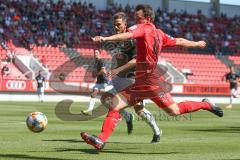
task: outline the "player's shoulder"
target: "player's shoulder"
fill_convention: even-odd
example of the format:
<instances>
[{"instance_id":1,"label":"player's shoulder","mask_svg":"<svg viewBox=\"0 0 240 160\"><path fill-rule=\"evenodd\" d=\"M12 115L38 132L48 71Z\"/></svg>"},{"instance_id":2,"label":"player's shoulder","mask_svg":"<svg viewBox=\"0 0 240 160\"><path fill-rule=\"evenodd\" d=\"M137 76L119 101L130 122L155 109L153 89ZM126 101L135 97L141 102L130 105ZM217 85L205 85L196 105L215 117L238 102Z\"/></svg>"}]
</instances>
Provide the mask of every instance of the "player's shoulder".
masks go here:
<instances>
[{"instance_id":1,"label":"player's shoulder","mask_svg":"<svg viewBox=\"0 0 240 160\"><path fill-rule=\"evenodd\" d=\"M152 27L155 25L151 23L143 23L141 24L136 24L132 26L127 29L128 31L132 31L132 30L145 28Z\"/></svg>"},{"instance_id":2,"label":"player's shoulder","mask_svg":"<svg viewBox=\"0 0 240 160\"><path fill-rule=\"evenodd\" d=\"M165 34L161 29L157 28L156 30L158 31L156 32L162 35Z\"/></svg>"},{"instance_id":3,"label":"player's shoulder","mask_svg":"<svg viewBox=\"0 0 240 160\"><path fill-rule=\"evenodd\" d=\"M136 24L132 26L127 29L129 31L131 31L142 27L144 25L140 24Z\"/></svg>"}]
</instances>

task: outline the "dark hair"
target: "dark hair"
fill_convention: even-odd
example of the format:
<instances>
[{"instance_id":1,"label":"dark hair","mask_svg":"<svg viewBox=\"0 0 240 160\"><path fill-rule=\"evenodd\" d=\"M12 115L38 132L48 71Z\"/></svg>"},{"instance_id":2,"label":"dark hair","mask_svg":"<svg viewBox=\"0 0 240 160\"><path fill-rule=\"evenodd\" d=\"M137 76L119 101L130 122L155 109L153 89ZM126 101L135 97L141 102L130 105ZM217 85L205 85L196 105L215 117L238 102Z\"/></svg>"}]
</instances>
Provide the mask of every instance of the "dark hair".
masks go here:
<instances>
[{"instance_id":1,"label":"dark hair","mask_svg":"<svg viewBox=\"0 0 240 160\"><path fill-rule=\"evenodd\" d=\"M93 48L94 53L96 52L94 51L98 51L101 52L101 48Z\"/></svg>"},{"instance_id":2,"label":"dark hair","mask_svg":"<svg viewBox=\"0 0 240 160\"><path fill-rule=\"evenodd\" d=\"M120 19L121 19L125 22L127 22L127 17L125 13L123 12L117 12L117 13L113 15L113 20Z\"/></svg>"},{"instance_id":3,"label":"dark hair","mask_svg":"<svg viewBox=\"0 0 240 160\"><path fill-rule=\"evenodd\" d=\"M136 6L135 11L137 11L142 10L145 18L149 18L147 17L151 18L151 21L154 21L155 17L155 15L154 11L150 5L144 4L140 4Z\"/></svg>"}]
</instances>

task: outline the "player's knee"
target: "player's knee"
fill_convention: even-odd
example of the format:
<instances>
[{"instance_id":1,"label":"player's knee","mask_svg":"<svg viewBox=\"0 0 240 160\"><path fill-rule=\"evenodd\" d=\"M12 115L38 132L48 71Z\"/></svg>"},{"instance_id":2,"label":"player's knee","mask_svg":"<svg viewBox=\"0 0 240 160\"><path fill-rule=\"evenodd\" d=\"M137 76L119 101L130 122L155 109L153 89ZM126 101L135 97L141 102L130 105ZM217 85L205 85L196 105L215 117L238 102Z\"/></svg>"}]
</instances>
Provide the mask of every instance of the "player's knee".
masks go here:
<instances>
[{"instance_id":1,"label":"player's knee","mask_svg":"<svg viewBox=\"0 0 240 160\"><path fill-rule=\"evenodd\" d=\"M176 116L180 115L180 112L179 111L174 111L168 114L172 116Z\"/></svg>"},{"instance_id":2,"label":"player's knee","mask_svg":"<svg viewBox=\"0 0 240 160\"><path fill-rule=\"evenodd\" d=\"M166 113L171 116L176 116L180 115L180 111L177 103L174 103L168 106L163 108Z\"/></svg>"},{"instance_id":3,"label":"player's knee","mask_svg":"<svg viewBox=\"0 0 240 160\"><path fill-rule=\"evenodd\" d=\"M92 98L95 98L97 95L97 91L94 91L91 95Z\"/></svg>"},{"instance_id":4,"label":"player's knee","mask_svg":"<svg viewBox=\"0 0 240 160\"><path fill-rule=\"evenodd\" d=\"M106 107L110 106L110 101L107 99L109 98L101 97L100 100L102 104Z\"/></svg>"},{"instance_id":5,"label":"player's knee","mask_svg":"<svg viewBox=\"0 0 240 160\"><path fill-rule=\"evenodd\" d=\"M101 96L100 101L104 106L106 101L105 97Z\"/></svg>"},{"instance_id":6,"label":"player's knee","mask_svg":"<svg viewBox=\"0 0 240 160\"><path fill-rule=\"evenodd\" d=\"M176 116L180 115L180 112L178 110L170 109L172 110L167 110L166 113L171 116Z\"/></svg>"},{"instance_id":7,"label":"player's knee","mask_svg":"<svg viewBox=\"0 0 240 160\"><path fill-rule=\"evenodd\" d=\"M136 114L140 115L141 111L142 113L143 111L144 106L142 105L135 105L134 108Z\"/></svg>"},{"instance_id":8,"label":"player's knee","mask_svg":"<svg viewBox=\"0 0 240 160\"><path fill-rule=\"evenodd\" d=\"M113 95L109 93L104 93L101 97L100 99L101 103L105 106L110 106L112 97L113 97Z\"/></svg>"}]
</instances>

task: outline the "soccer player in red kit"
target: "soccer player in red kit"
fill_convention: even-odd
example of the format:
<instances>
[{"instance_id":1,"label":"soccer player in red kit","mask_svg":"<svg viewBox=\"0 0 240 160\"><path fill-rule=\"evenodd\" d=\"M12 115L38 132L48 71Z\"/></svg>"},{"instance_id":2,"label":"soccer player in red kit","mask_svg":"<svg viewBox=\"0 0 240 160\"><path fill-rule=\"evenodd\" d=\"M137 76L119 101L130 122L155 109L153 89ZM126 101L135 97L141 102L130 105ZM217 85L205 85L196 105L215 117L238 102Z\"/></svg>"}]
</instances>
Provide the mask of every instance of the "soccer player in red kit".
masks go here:
<instances>
[{"instance_id":1,"label":"soccer player in red kit","mask_svg":"<svg viewBox=\"0 0 240 160\"><path fill-rule=\"evenodd\" d=\"M97 36L93 38L93 42L114 41L120 41L130 39L136 39L137 56L136 59L136 72L135 83L114 96L112 99L108 114L105 118L100 135L97 137L84 132L81 133L81 136L84 141L99 150L103 149L105 143L110 136L117 125L121 118L119 111L128 106L133 106L144 99L150 99L166 112L170 115L174 116L197 111L201 109L209 111L222 118L223 114L222 109L205 99L202 102L186 101L178 103L174 102L169 92L171 91L171 85L162 78L161 70L157 66L158 58L163 47L170 46L174 46L195 47L204 48L207 44L203 41L191 41L181 38L173 38L156 28L152 22L154 19L154 10L148 5L137 5L135 11L136 25L130 27L128 32L105 37Z\"/></svg>"}]
</instances>

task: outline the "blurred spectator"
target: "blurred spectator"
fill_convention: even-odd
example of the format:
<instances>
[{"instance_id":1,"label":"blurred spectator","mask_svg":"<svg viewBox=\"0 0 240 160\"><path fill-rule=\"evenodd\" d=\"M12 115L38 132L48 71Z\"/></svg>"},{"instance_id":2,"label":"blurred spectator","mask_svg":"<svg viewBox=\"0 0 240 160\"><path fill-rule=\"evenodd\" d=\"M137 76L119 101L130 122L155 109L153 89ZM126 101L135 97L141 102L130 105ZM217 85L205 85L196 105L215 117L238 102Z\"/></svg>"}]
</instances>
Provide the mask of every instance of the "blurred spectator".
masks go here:
<instances>
[{"instance_id":1,"label":"blurred spectator","mask_svg":"<svg viewBox=\"0 0 240 160\"><path fill-rule=\"evenodd\" d=\"M4 36L2 35L0 35L0 37L1 47L6 50L9 49L6 41Z\"/></svg>"},{"instance_id":2,"label":"blurred spectator","mask_svg":"<svg viewBox=\"0 0 240 160\"><path fill-rule=\"evenodd\" d=\"M222 53L219 46L216 46L215 51L216 56L220 56L221 58L222 54Z\"/></svg>"},{"instance_id":3,"label":"blurred spectator","mask_svg":"<svg viewBox=\"0 0 240 160\"><path fill-rule=\"evenodd\" d=\"M8 64L5 64L2 69L1 71L2 77L2 79L8 78L8 77L10 74L10 70L8 66Z\"/></svg>"},{"instance_id":4,"label":"blurred spectator","mask_svg":"<svg viewBox=\"0 0 240 160\"><path fill-rule=\"evenodd\" d=\"M9 50L12 52L13 52L15 48L12 40L11 39L7 41L7 45Z\"/></svg>"},{"instance_id":5,"label":"blurred spectator","mask_svg":"<svg viewBox=\"0 0 240 160\"><path fill-rule=\"evenodd\" d=\"M184 66L181 71L185 76L188 81L188 76L191 75L193 75L192 71L187 67Z\"/></svg>"},{"instance_id":6,"label":"blurred spectator","mask_svg":"<svg viewBox=\"0 0 240 160\"><path fill-rule=\"evenodd\" d=\"M236 50L240 51L240 41L236 41Z\"/></svg>"},{"instance_id":7,"label":"blurred spectator","mask_svg":"<svg viewBox=\"0 0 240 160\"><path fill-rule=\"evenodd\" d=\"M59 75L59 79L62 81L64 81L66 78L66 74L64 73L60 73Z\"/></svg>"},{"instance_id":8,"label":"blurred spectator","mask_svg":"<svg viewBox=\"0 0 240 160\"><path fill-rule=\"evenodd\" d=\"M8 48L8 47L5 41L3 40L1 40L1 45L3 49L7 50Z\"/></svg>"},{"instance_id":9,"label":"blurred spectator","mask_svg":"<svg viewBox=\"0 0 240 160\"><path fill-rule=\"evenodd\" d=\"M14 57L15 55L14 51L8 50L7 51L7 62L14 63Z\"/></svg>"}]
</instances>

